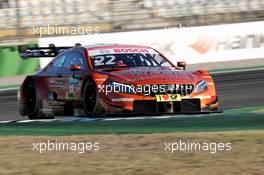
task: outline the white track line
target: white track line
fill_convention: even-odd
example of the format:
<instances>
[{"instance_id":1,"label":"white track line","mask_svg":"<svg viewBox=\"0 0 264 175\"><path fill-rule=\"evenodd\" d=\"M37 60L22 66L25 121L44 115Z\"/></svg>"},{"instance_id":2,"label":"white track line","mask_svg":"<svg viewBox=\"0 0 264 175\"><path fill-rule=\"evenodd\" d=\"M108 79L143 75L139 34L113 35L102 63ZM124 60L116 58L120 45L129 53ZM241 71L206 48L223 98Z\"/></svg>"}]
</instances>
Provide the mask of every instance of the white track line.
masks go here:
<instances>
[{"instance_id":1,"label":"white track line","mask_svg":"<svg viewBox=\"0 0 264 175\"><path fill-rule=\"evenodd\" d=\"M95 120L79 120L82 118L78 118L71 120L73 119L69 120L68 121L66 117L65 120L61 119L49 119L31 120L16 120L0 121L0 124L9 123L23 123L40 122L52 122L56 121L61 122L82 122L99 121L112 121L129 120L137 120L152 119L150 120L158 119L162 119L179 118L183 118L187 116L183 115L178 115L176 116L157 116L149 117L151 116L141 117L129 117L111 118L98 118L98 120L97 121L94 117ZM203 116L204 115L200 115L199 117ZM188 119L188 116L187 117Z\"/></svg>"},{"instance_id":2,"label":"white track line","mask_svg":"<svg viewBox=\"0 0 264 175\"><path fill-rule=\"evenodd\" d=\"M18 90L18 87L14 87L12 88L0 88L0 92L8 91L13 90Z\"/></svg>"},{"instance_id":3,"label":"white track line","mask_svg":"<svg viewBox=\"0 0 264 175\"><path fill-rule=\"evenodd\" d=\"M50 122L57 121L57 119L41 119L39 120L20 120L15 122L20 123L24 123L37 122Z\"/></svg>"},{"instance_id":4,"label":"white track line","mask_svg":"<svg viewBox=\"0 0 264 175\"><path fill-rule=\"evenodd\" d=\"M0 124L11 123L17 121L15 120L10 120L6 121L0 121Z\"/></svg>"}]
</instances>

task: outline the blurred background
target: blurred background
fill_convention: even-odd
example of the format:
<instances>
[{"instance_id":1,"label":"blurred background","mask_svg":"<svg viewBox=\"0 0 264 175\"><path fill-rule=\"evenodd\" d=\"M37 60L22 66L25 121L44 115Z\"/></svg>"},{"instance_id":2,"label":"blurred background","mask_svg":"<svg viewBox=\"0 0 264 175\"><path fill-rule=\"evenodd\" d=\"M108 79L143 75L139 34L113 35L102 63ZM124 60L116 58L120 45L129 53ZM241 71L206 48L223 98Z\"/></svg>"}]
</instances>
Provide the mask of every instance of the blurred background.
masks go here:
<instances>
[{"instance_id":1,"label":"blurred background","mask_svg":"<svg viewBox=\"0 0 264 175\"><path fill-rule=\"evenodd\" d=\"M248 174L263 175L264 150L263 152L264 139L263 137L264 113L264 0L0 0L0 124L0 150L1 158L0 174L80 174L84 174L88 169L89 174L134 174L212 174ZM22 44L44 46L53 43L57 46L70 46L75 44L112 43L120 43L137 44L150 46L158 50L175 63L179 61L187 61L187 70L208 70L213 76L220 102L220 109L224 110L224 114L207 116L167 116L146 118L125 120L121 119L103 122L103 120L79 118L56 118L56 121L45 121L41 122L29 121L24 117L19 116L17 94L18 88L25 76L34 72L47 64L46 58L38 59L22 60L19 56L16 46ZM86 140L99 141L103 148L99 153L92 153L80 155L68 151L39 154L29 149L32 142L50 141L54 142L60 140L81 143ZM218 150L221 143L232 143L232 151L212 154L208 151L198 152L177 152L173 155L163 150L162 145L168 143L172 145L182 138L185 142L209 143L210 148L218 142ZM88 28L89 35L75 34L67 32L55 32L39 34L40 28L49 26L68 28ZM139 133L148 133L146 136ZM62 135L71 135L67 138ZM87 134L98 134L93 136Z\"/></svg>"},{"instance_id":2,"label":"blurred background","mask_svg":"<svg viewBox=\"0 0 264 175\"><path fill-rule=\"evenodd\" d=\"M99 26L101 32L114 32L151 29L159 29L168 26L175 26L182 25L195 26L221 24L243 22L263 20L264 16L264 0L99 0L95 1L79 0L0 0L0 42L5 44L8 42L18 42L32 39L32 28L35 26L54 25L88 26Z\"/></svg>"},{"instance_id":3,"label":"blurred background","mask_svg":"<svg viewBox=\"0 0 264 175\"><path fill-rule=\"evenodd\" d=\"M34 29L38 26L70 26L83 27L88 26L93 28L98 27L101 33L149 30L156 29L161 29L173 27L184 27L205 26L219 24L242 23L240 22L262 21L264 18L264 0L169 0L99 0L95 1L79 0L0 0L0 77L11 76L31 73L39 64L37 60L25 61L22 62L18 57L15 45L24 43L31 44L37 44L38 35L34 35ZM55 32L53 36L57 36ZM12 65L12 67L5 65ZM50 38L52 35L48 35Z\"/></svg>"}]
</instances>

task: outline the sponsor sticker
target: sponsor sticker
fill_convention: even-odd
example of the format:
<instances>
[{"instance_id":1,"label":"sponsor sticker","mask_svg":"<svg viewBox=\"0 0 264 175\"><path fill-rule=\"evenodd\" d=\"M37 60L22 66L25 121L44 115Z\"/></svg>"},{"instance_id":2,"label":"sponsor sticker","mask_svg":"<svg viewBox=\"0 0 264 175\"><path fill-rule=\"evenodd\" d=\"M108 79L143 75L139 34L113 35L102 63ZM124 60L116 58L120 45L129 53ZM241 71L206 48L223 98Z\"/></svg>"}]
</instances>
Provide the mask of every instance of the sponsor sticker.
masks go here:
<instances>
[{"instance_id":1,"label":"sponsor sticker","mask_svg":"<svg viewBox=\"0 0 264 175\"><path fill-rule=\"evenodd\" d=\"M114 50L114 53L149 53L149 50L146 48L119 48L121 49L117 48L112 50Z\"/></svg>"},{"instance_id":2,"label":"sponsor sticker","mask_svg":"<svg viewBox=\"0 0 264 175\"><path fill-rule=\"evenodd\" d=\"M130 53L134 53L151 54L156 54L158 53L154 50L149 48L133 47L129 48L123 47L116 47L118 48L102 49L93 49L89 50L89 55L92 56L113 54L117 54Z\"/></svg>"},{"instance_id":3,"label":"sponsor sticker","mask_svg":"<svg viewBox=\"0 0 264 175\"><path fill-rule=\"evenodd\" d=\"M68 81L69 84L79 84L80 80L75 78L69 78Z\"/></svg>"},{"instance_id":4,"label":"sponsor sticker","mask_svg":"<svg viewBox=\"0 0 264 175\"><path fill-rule=\"evenodd\" d=\"M181 97L180 94L168 94L166 95L156 95L156 98L157 102L166 102L177 101L181 101Z\"/></svg>"},{"instance_id":5,"label":"sponsor sticker","mask_svg":"<svg viewBox=\"0 0 264 175\"><path fill-rule=\"evenodd\" d=\"M67 92L66 95L66 99L76 99L76 94L73 92Z\"/></svg>"},{"instance_id":6,"label":"sponsor sticker","mask_svg":"<svg viewBox=\"0 0 264 175\"><path fill-rule=\"evenodd\" d=\"M112 102L130 102L134 101L134 98L114 98L113 97Z\"/></svg>"},{"instance_id":7,"label":"sponsor sticker","mask_svg":"<svg viewBox=\"0 0 264 175\"><path fill-rule=\"evenodd\" d=\"M72 93L74 92L74 85L69 85L69 92Z\"/></svg>"}]
</instances>

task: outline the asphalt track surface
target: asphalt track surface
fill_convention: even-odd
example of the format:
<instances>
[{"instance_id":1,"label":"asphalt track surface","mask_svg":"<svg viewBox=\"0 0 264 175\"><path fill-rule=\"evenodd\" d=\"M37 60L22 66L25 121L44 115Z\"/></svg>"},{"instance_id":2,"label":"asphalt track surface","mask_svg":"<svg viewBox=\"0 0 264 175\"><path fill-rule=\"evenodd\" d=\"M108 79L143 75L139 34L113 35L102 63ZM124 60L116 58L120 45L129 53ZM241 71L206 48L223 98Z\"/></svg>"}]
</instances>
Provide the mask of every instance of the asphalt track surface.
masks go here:
<instances>
[{"instance_id":1,"label":"asphalt track surface","mask_svg":"<svg viewBox=\"0 0 264 175\"><path fill-rule=\"evenodd\" d=\"M259 106L264 105L264 70L254 70L252 71L234 72L213 74L214 79L216 84L217 92L220 102L220 108L223 110L244 107ZM17 90L9 90L5 91L0 91L0 121L11 120L22 120L27 118L19 116L18 112L17 101Z\"/></svg>"}]
</instances>

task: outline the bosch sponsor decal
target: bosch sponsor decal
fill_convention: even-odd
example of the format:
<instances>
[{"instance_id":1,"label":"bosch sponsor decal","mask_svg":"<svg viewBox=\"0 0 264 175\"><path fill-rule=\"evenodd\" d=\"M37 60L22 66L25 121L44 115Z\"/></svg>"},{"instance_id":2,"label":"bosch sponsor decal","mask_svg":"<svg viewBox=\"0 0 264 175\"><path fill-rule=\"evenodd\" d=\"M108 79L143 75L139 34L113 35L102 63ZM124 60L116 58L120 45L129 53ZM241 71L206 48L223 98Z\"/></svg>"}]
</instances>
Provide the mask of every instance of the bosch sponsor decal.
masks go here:
<instances>
[{"instance_id":1,"label":"bosch sponsor decal","mask_svg":"<svg viewBox=\"0 0 264 175\"><path fill-rule=\"evenodd\" d=\"M117 48L112 50L114 50L114 53L149 53L149 49L145 48L119 48L121 49Z\"/></svg>"},{"instance_id":2,"label":"bosch sponsor decal","mask_svg":"<svg viewBox=\"0 0 264 175\"><path fill-rule=\"evenodd\" d=\"M102 55L109 54L114 54L131 53L139 53L152 54L156 54L158 53L154 50L150 48L143 48L145 47L140 48L134 47L136 48L120 48L116 47L118 48L101 49L93 49L89 50L89 55L92 56Z\"/></svg>"}]
</instances>

